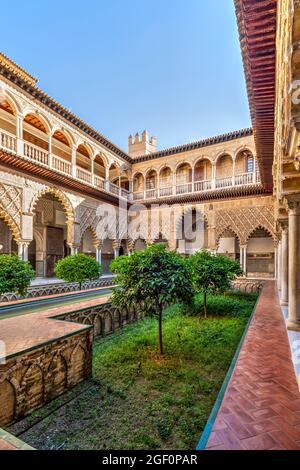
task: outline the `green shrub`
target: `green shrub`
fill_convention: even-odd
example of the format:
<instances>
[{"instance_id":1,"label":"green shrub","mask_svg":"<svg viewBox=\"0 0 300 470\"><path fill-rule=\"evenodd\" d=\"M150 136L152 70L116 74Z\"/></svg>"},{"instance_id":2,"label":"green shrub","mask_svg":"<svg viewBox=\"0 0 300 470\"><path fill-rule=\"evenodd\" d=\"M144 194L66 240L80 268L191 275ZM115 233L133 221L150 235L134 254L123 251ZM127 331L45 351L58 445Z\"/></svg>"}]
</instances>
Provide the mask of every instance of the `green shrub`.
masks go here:
<instances>
[{"instance_id":1,"label":"green shrub","mask_svg":"<svg viewBox=\"0 0 300 470\"><path fill-rule=\"evenodd\" d=\"M173 305L178 302L188 303L194 294L187 265L183 257L176 252L167 250L166 244L154 244L143 250L135 252L130 256L120 256L111 263L110 268L113 273L117 274L116 282L119 287L113 291L112 302L116 305L122 308L127 308L142 303L144 308L158 319L158 329L159 349L161 354L164 354L163 343L163 334L162 330L163 320L163 312L166 306Z\"/></svg>"},{"instance_id":2,"label":"green shrub","mask_svg":"<svg viewBox=\"0 0 300 470\"><path fill-rule=\"evenodd\" d=\"M98 278L101 274L102 269L100 264L93 258L82 253L74 255L68 256L62 259L56 264L55 269L55 273L57 277L64 280L68 282L78 282L81 291L82 282L86 280L90 280Z\"/></svg>"},{"instance_id":3,"label":"green shrub","mask_svg":"<svg viewBox=\"0 0 300 470\"><path fill-rule=\"evenodd\" d=\"M252 311L254 304L257 298L257 294L244 294L240 293L237 295L234 293L226 293L223 295L209 295L207 298L207 310L209 315L216 316L249 316ZM198 314L199 312L203 311L204 305L204 298L203 294L197 294L195 297L195 309L194 314Z\"/></svg>"},{"instance_id":4,"label":"green shrub","mask_svg":"<svg viewBox=\"0 0 300 470\"><path fill-rule=\"evenodd\" d=\"M207 317L208 311L207 298L209 294L215 294L226 291L230 288L232 280L243 273L238 262L223 255L216 255L204 250L195 253L186 260L187 264L193 284L196 290L203 293L203 306L204 316Z\"/></svg>"},{"instance_id":5,"label":"green shrub","mask_svg":"<svg viewBox=\"0 0 300 470\"><path fill-rule=\"evenodd\" d=\"M10 255L2 254L4 255L0 255L0 294L15 292L19 293L21 295L25 294L26 290L29 286L31 281L35 277L35 273L33 269L29 263L21 260L16 254Z\"/></svg>"}]
</instances>

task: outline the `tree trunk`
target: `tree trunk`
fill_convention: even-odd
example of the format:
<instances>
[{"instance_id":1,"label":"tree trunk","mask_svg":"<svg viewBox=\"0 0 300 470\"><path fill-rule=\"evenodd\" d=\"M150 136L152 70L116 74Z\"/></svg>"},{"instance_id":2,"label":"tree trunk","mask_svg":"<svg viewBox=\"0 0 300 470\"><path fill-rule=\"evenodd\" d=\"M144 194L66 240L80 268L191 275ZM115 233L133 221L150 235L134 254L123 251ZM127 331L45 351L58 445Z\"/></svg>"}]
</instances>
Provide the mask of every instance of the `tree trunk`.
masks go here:
<instances>
[{"instance_id":1,"label":"tree trunk","mask_svg":"<svg viewBox=\"0 0 300 470\"><path fill-rule=\"evenodd\" d=\"M207 293L208 292L204 291L204 317L207 318Z\"/></svg>"},{"instance_id":2,"label":"tree trunk","mask_svg":"<svg viewBox=\"0 0 300 470\"><path fill-rule=\"evenodd\" d=\"M79 289L81 292L82 288L82 282L79 282Z\"/></svg>"},{"instance_id":3,"label":"tree trunk","mask_svg":"<svg viewBox=\"0 0 300 470\"><path fill-rule=\"evenodd\" d=\"M159 308L158 327L159 325L159 346L160 354L163 355L164 355L163 340L162 319L163 321L163 309L161 305Z\"/></svg>"}]
</instances>

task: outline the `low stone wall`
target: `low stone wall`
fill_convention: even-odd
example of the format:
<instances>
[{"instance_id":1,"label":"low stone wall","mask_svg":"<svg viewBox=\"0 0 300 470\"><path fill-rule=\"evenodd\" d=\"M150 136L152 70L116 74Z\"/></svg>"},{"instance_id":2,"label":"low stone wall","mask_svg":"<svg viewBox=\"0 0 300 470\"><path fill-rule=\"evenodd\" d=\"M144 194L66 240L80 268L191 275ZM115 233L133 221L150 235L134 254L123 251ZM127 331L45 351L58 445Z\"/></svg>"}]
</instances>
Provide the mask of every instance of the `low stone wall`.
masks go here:
<instances>
[{"instance_id":1,"label":"low stone wall","mask_svg":"<svg viewBox=\"0 0 300 470\"><path fill-rule=\"evenodd\" d=\"M261 280L257 280L244 278L238 278L232 282L232 287L234 290L251 293L251 292L255 293L259 293L262 289L264 285L265 281Z\"/></svg>"},{"instance_id":2,"label":"low stone wall","mask_svg":"<svg viewBox=\"0 0 300 470\"><path fill-rule=\"evenodd\" d=\"M0 321L0 327L3 322L10 321L7 330L9 334L13 322L24 322L33 321L34 328L43 327L43 321L47 329L46 320L52 326L55 322L65 326L63 337L53 338L41 347L37 344L33 344L28 350L23 349L9 354L5 364L0 364L0 426L8 425L57 397L83 380L91 376L92 372L92 346L94 337L101 337L111 334L125 325L138 320L139 316L137 309L120 310L105 299L86 303L91 306L76 309L76 305L63 308L55 308L39 314L33 314L13 319ZM74 327L70 327L75 323L80 325L74 332ZM22 324L19 324L21 334L23 330Z\"/></svg>"},{"instance_id":3,"label":"low stone wall","mask_svg":"<svg viewBox=\"0 0 300 470\"><path fill-rule=\"evenodd\" d=\"M0 425L4 426L20 419L30 412L40 407L91 375L92 367L92 329L88 328L77 334L54 341L42 347L36 347L31 351L16 355L8 359L5 364L0 366Z\"/></svg>"},{"instance_id":4,"label":"low stone wall","mask_svg":"<svg viewBox=\"0 0 300 470\"><path fill-rule=\"evenodd\" d=\"M134 308L122 310L112 305L111 302L106 302L97 306L93 306L89 308L84 308L72 311L73 312L64 313L54 316L53 318L79 323L85 325L93 326L93 334L96 338L105 336L110 334L129 323L137 321L140 316L138 310Z\"/></svg>"},{"instance_id":5,"label":"low stone wall","mask_svg":"<svg viewBox=\"0 0 300 470\"><path fill-rule=\"evenodd\" d=\"M33 298L45 296L65 293L77 291L79 290L79 284L76 282L63 282L59 283L32 286L28 288L26 294L23 296L19 295L16 293L7 293L0 296L0 302L7 302L16 300ZM114 275L109 277L101 278L91 281L87 281L82 284L82 290L90 289L100 287L109 287L114 285Z\"/></svg>"}]
</instances>

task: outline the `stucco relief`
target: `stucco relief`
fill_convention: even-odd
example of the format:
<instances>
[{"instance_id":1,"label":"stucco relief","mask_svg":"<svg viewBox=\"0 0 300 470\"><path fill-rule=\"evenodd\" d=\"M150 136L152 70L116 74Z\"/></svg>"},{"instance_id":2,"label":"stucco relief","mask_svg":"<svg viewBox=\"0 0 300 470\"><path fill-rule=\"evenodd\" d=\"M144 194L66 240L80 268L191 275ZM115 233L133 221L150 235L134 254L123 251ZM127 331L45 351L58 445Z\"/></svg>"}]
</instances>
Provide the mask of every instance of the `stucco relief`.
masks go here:
<instances>
[{"instance_id":1,"label":"stucco relief","mask_svg":"<svg viewBox=\"0 0 300 470\"><path fill-rule=\"evenodd\" d=\"M274 241L276 241L276 237L274 229L275 225L274 212L273 206L257 206L253 207L248 207L228 209L220 209L215 211L216 244L226 229L231 229L238 237L241 245L247 245L248 239L256 228L261 227L266 229L272 237Z\"/></svg>"}]
</instances>

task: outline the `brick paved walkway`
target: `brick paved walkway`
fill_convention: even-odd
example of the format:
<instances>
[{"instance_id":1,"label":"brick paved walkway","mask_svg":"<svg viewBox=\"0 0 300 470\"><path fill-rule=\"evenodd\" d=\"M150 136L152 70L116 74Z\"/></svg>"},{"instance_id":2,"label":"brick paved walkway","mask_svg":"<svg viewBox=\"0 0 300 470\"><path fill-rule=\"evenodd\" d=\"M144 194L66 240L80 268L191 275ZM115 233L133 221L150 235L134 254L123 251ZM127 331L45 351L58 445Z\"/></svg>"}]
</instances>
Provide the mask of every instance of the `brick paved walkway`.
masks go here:
<instances>
[{"instance_id":1,"label":"brick paved walkway","mask_svg":"<svg viewBox=\"0 0 300 470\"><path fill-rule=\"evenodd\" d=\"M5 343L6 359L26 351L32 348L36 348L51 341L70 335L74 334L90 327L66 321L55 320L52 317L63 315L68 312L98 305L108 300L109 296L105 296L98 298L79 302L69 305L56 307L39 313L31 313L16 317L12 317L0 320L0 340Z\"/></svg>"},{"instance_id":2,"label":"brick paved walkway","mask_svg":"<svg viewBox=\"0 0 300 470\"><path fill-rule=\"evenodd\" d=\"M257 306L256 311L248 332L215 422L206 449L211 450L293 450L300 449L300 395L290 354L290 349L284 321L282 315L275 287L275 282L269 281L265 286Z\"/></svg>"}]
</instances>

